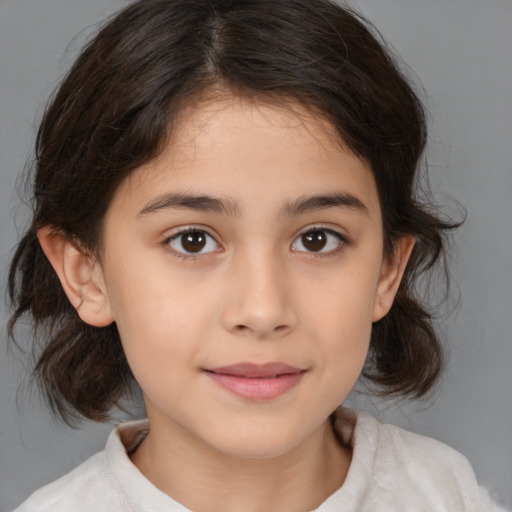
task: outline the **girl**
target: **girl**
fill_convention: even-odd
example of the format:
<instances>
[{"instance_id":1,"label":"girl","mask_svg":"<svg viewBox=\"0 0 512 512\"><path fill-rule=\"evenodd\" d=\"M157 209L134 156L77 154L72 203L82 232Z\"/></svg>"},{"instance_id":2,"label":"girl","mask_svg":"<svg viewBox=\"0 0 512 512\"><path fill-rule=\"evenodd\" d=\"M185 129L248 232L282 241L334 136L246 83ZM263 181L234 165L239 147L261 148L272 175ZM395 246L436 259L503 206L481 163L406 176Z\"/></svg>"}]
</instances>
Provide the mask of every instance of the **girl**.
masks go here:
<instances>
[{"instance_id":1,"label":"girl","mask_svg":"<svg viewBox=\"0 0 512 512\"><path fill-rule=\"evenodd\" d=\"M454 228L418 201L416 171L426 140L424 113L416 95L366 23L355 14L328 0L141 0L122 11L85 47L46 111L37 139L33 222L19 244L11 266L9 289L14 309L10 329L25 314L31 315L42 350L34 371L55 413L69 421L80 416L104 422L113 406L121 406L136 382L142 391L148 420L118 425L104 450L59 480L35 493L17 510L58 511L174 510L215 511L498 511L478 483L466 459L443 444L381 423L369 415L339 407L362 373L382 394L420 398L433 389L441 373L443 356L428 310L415 294L415 284L443 255L443 232Z\"/></svg>"}]
</instances>

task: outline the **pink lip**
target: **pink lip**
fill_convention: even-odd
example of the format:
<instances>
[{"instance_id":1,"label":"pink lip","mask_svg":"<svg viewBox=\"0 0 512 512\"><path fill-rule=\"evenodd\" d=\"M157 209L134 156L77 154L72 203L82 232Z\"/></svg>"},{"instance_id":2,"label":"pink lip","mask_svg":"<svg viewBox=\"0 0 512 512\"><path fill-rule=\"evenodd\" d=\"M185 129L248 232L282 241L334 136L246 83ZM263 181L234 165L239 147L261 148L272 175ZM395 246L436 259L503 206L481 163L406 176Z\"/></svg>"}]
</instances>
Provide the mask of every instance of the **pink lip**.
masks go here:
<instances>
[{"instance_id":1,"label":"pink lip","mask_svg":"<svg viewBox=\"0 0 512 512\"><path fill-rule=\"evenodd\" d=\"M204 370L206 375L223 388L243 398L255 401L266 401L271 400L285 393L299 383L306 371L280 362L274 362L261 365L250 363L241 363L225 367Z\"/></svg>"}]
</instances>

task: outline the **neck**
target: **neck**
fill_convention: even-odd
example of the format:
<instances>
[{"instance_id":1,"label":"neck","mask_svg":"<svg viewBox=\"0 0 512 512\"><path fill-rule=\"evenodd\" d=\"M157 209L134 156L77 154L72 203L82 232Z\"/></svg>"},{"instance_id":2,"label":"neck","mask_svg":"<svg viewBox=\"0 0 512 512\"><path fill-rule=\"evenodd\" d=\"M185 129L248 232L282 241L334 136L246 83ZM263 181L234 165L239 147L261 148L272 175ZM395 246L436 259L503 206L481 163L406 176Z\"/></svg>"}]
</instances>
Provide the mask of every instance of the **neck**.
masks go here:
<instances>
[{"instance_id":1,"label":"neck","mask_svg":"<svg viewBox=\"0 0 512 512\"><path fill-rule=\"evenodd\" d=\"M284 511L307 511L315 509L344 482L351 461L351 450L339 443L332 429L330 421L326 420L311 435L288 452L277 457L258 459L236 458L219 452L196 439L185 439L175 431L170 439L168 433L151 427L149 435L132 456L132 461L145 476L159 489L188 508L197 512L212 512L220 510L227 512L243 510L247 512L255 512L263 510Z\"/></svg>"}]
</instances>

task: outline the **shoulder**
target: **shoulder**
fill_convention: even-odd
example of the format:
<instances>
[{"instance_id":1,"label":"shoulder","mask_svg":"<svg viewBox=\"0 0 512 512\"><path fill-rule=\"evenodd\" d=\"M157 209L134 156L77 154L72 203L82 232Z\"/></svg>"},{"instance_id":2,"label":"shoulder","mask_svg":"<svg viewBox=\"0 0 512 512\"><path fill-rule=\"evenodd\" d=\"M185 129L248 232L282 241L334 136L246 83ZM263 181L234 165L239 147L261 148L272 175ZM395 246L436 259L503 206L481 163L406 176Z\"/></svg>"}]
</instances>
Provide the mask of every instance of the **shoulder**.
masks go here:
<instances>
[{"instance_id":1,"label":"shoulder","mask_svg":"<svg viewBox=\"0 0 512 512\"><path fill-rule=\"evenodd\" d=\"M471 465L463 455L447 445L434 439L410 432L393 425L383 424L367 413L344 410L343 414L353 422L352 439L354 453L353 460L353 468L358 477L366 479L365 494L368 504L379 503L378 510L435 510L444 511L459 510L469 512L488 512L501 510L490 500L487 492L478 483Z\"/></svg>"},{"instance_id":2,"label":"shoulder","mask_svg":"<svg viewBox=\"0 0 512 512\"><path fill-rule=\"evenodd\" d=\"M100 452L89 459L73 470L57 480L41 488L30 496L15 512L61 512L95 510L108 510L106 509L98 509L98 499L105 500L111 504L115 493L114 488L111 484L105 459L104 452Z\"/></svg>"},{"instance_id":3,"label":"shoulder","mask_svg":"<svg viewBox=\"0 0 512 512\"><path fill-rule=\"evenodd\" d=\"M131 509L118 482L119 476L115 473L123 470L123 466L129 465L125 440L126 432L133 431L135 439L145 427L144 421L120 426L113 430L109 437L106 448L93 456L64 476L38 490L14 511L17 512L79 512L83 511L106 512L127 511Z\"/></svg>"}]
</instances>

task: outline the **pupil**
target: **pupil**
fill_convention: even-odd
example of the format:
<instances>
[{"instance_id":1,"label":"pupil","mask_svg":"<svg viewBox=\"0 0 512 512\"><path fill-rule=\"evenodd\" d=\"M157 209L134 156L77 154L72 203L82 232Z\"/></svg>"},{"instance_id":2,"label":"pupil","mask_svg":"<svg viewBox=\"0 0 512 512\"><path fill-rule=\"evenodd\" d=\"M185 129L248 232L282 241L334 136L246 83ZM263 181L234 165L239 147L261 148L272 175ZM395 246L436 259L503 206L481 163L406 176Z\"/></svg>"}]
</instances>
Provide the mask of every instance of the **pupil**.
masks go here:
<instances>
[{"instance_id":1,"label":"pupil","mask_svg":"<svg viewBox=\"0 0 512 512\"><path fill-rule=\"evenodd\" d=\"M302 239L304 247L311 251L318 251L322 250L325 246L327 242L327 238L325 233L321 231L313 231L303 235Z\"/></svg>"},{"instance_id":2,"label":"pupil","mask_svg":"<svg viewBox=\"0 0 512 512\"><path fill-rule=\"evenodd\" d=\"M182 235L182 245L184 249L188 252L193 252L191 253L199 252L205 247L206 243L206 236L201 232L193 232Z\"/></svg>"}]
</instances>

